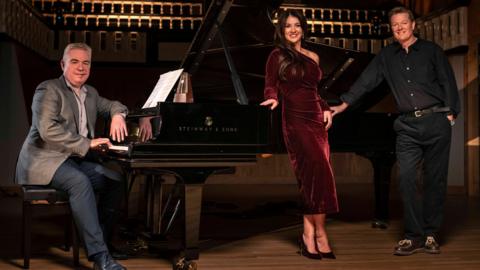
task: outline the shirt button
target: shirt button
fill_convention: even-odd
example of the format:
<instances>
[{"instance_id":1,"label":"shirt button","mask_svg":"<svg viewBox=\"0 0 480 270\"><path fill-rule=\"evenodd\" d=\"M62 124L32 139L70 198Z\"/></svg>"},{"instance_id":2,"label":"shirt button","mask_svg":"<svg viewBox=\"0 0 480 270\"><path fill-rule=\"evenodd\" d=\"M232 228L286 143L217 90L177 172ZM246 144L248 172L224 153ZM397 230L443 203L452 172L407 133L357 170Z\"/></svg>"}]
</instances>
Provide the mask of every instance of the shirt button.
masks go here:
<instances>
[{"instance_id":1,"label":"shirt button","mask_svg":"<svg viewBox=\"0 0 480 270\"><path fill-rule=\"evenodd\" d=\"M406 70L410 70L410 67L406 67Z\"/></svg>"},{"instance_id":2,"label":"shirt button","mask_svg":"<svg viewBox=\"0 0 480 270\"><path fill-rule=\"evenodd\" d=\"M414 94L412 93L410 93L410 96L414 96Z\"/></svg>"}]
</instances>

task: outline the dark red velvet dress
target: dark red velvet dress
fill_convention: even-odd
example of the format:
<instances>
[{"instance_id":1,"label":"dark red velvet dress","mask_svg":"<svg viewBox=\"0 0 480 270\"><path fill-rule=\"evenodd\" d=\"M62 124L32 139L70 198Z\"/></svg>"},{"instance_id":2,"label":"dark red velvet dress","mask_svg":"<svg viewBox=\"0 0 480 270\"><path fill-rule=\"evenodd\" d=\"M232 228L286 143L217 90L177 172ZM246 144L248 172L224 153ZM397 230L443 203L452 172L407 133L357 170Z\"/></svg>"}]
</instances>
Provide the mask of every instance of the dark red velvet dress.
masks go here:
<instances>
[{"instance_id":1,"label":"dark red velvet dress","mask_svg":"<svg viewBox=\"0 0 480 270\"><path fill-rule=\"evenodd\" d=\"M271 52L266 65L265 87L264 91L265 99L281 99L283 136L292 166L296 176L304 206L304 214L335 213L339 211L334 179L330 161L330 151L328 141L328 136L323 119L323 110L329 110L328 104L317 94L317 86L322 74L321 70L314 60L305 55L301 54L305 67L305 72L303 78L297 72L297 76L287 69L286 81L281 81L278 75L279 62L282 52L277 48Z\"/></svg>"}]
</instances>

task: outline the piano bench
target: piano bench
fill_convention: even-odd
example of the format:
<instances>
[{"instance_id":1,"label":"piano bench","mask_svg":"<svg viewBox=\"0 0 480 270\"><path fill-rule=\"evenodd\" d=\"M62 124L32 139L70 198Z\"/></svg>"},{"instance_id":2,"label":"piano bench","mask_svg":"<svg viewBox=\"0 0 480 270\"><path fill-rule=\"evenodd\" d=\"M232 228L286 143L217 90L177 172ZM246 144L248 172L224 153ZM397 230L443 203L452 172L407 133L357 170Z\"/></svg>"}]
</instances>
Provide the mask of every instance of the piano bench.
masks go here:
<instances>
[{"instance_id":1,"label":"piano bench","mask_svg":"<svg viewBox=\"0 0 480 270\"><path fill-rule=\"evenodd\" d=\"M24 185L21 189L21 194L23 202L22 225L22 248L21 250L24 262L23 268L27 269L30 267L31 245L32 216L33 210L42 207L63 207L67 213L66 217L65 240L64 250L69 251L71 246L73 246L73 258L75 267L79 265L79 243L74 222L71 213L67 195L63 192L54 189L50 187L30 185Z\"/></svg>"}]
</instances>

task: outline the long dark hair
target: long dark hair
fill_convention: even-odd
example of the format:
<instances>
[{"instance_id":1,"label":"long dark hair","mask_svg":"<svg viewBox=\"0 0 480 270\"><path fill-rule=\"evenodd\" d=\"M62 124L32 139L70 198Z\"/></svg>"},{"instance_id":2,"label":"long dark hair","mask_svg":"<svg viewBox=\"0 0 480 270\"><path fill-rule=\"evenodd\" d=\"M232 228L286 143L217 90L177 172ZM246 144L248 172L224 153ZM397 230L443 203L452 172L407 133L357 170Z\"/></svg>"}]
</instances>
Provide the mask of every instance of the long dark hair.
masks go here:
<instances>
[{"instance_id":1,"label":"long dark hair","mask_svg":"<svg viewBox=\"0 0 480 270\"><path fill-rule=\"evenodd\" d=\"M285 30L287 18L290 16L295 17L299 20L302 29L303 35L307 34L307 23L305 18L301 12L291 9L293 10L284 10L279 14L274 36L274 41L276 46L281 49L283 57L280 57L278 74L281 80L286 81L286 72L287 68L291 68L292 75L296 76L298 72L302 78L303 77L305 70L304 62L302 61L298 52L294 49L293 44L286 40L285 35ZM302 45L304 38L302 35Z\"/></svg>"}]
</instances>

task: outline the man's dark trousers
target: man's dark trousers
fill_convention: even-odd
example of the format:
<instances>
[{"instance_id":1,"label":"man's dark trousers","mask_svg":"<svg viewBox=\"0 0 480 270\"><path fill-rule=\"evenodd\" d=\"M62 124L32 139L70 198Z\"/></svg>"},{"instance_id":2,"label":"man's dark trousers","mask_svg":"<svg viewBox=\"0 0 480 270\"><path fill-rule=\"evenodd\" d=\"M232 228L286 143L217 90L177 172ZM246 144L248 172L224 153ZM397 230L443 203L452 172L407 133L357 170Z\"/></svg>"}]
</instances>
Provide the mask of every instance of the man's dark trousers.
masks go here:
<instances>
[{"instance_id":1,"label":"man's dark trousers","mask_svg":"<svg viewBox=\"0 0 480 270\"><path fill-rule=\"evenodd\" d=\"M446 194L449 159L451 136L451 125L445 113L431 113L418 117L400 115L394 123L394 128L397 134L396 152L399 169L399 186L404 208L404 222L405 238L417 241L423 241L428 236L435 236L439 230L443 220L443 211ZM421 187L419 183L419 177L420 173L422 176ZM419 167L422 163L424 167Z\"/></svg>"},{"instance_id":2,"label":"man's dark trousers","mask_svg":"<svg viewBox=\"0 0 480 270\"><path fill-rule=\"evenodd\" d=\"M83 238L88 256L104 251L108 251L107 244L110 239L113 227L119 216L118 210L123 194L124 189L122 181L113 180L105 175L112 176L110 171L98 163L88 161L77 158L68 158L56 171L50 184L53 188L64 191L68 194L73 217L79 233ZM98 210L95 193L99 194Z\"/></svg>"}]
</instances>

